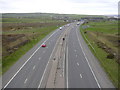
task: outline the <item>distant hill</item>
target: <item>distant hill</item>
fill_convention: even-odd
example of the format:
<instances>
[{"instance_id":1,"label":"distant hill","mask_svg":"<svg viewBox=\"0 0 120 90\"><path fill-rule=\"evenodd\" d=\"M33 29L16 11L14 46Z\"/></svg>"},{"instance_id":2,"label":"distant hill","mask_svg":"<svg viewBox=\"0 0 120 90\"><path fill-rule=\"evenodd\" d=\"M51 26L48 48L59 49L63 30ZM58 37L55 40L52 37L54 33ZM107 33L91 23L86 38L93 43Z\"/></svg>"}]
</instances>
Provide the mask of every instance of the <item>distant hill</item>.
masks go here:
<instances>
[{"instance_id":1,"label":"distant hill","mask_svg":"<svg viewBox=\"0 0 120 90\"><path fill-rule=\"evenodd\" d=\"M62 14L48 13L3 13L2 16L4 18L19 18L17 17L22 18L32 18L45 17L54 17L59 18L57 17L61 18L65 18L78 19L82 17L104 17L106 16L98 15L84 15L70 14Z\"/></svg>"}]
</instances>

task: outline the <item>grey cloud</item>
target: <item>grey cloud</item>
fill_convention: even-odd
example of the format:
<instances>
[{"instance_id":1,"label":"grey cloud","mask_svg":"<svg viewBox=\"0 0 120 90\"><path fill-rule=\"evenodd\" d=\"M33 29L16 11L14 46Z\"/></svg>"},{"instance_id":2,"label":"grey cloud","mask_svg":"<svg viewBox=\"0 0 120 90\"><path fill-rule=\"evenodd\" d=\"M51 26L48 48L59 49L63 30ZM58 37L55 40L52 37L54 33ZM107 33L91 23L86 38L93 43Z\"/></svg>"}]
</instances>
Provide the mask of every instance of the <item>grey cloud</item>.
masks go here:
<instances>
[{"instance_id":1,"label":"grey cloud","mask_svg":"<svg viewBox=\"0 0 120 90\"><path fill-rule=\"evenodd\" d=\"M119 0L67 0L67 1L75 3L118 3Z\"/></svg>"}]
</instances>

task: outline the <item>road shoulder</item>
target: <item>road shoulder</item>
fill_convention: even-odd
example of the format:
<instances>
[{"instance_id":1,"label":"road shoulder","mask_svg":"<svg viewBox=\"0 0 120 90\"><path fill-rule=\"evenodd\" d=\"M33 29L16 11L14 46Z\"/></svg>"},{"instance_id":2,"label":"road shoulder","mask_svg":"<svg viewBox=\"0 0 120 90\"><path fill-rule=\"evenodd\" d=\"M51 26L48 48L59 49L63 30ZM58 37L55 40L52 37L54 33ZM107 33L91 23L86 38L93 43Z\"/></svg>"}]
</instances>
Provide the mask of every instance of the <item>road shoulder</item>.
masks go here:
<instances>
[{"instance_id":1,"label":"road shoulder","mask_svg":"<svg viewBox=\"0 0 120 90\"><path fill-rule=\"evenodd\" d=\"M92 53L85 42L80 32L79 27L77 31L77 32L79 35L78 34L79 38L79 39L81 43L81 45L86 56L89 62L91 67L92 67L92 69L95 74L95 76L96 76L99 83L102 89L103 88L114 88L114 86L110 80L109 79L103 68L101 66L99 61L98 60Z\"/></svg>"}]
</instances>

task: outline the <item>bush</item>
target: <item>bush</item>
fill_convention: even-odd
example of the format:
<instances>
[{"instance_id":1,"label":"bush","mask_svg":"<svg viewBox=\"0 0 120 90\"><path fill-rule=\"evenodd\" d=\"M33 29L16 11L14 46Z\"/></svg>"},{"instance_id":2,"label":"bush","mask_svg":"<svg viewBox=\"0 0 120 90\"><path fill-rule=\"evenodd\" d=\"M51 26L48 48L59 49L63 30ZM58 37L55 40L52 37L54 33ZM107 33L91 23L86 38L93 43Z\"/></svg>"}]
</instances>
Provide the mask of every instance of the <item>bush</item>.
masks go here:
<instances>
[{"instance_id":1,"label":"bush","mask_svg":"<svg viewBox=\"0 0 120 90\"><path fill-rule=\"evenodd\" d=\"M87 32L88 31L83 32L86 34Z\"/></svg>"},{"instance_id":2,"label":"bush","mask_svg":"<svg viewBox=\"0 0 120 90\"><path fill-rule=\"evenodd\" d=\"M111 53L107 55L108 60L109 59L113 59L114 58L114 54Z\"/></svg>"}]
</instances>

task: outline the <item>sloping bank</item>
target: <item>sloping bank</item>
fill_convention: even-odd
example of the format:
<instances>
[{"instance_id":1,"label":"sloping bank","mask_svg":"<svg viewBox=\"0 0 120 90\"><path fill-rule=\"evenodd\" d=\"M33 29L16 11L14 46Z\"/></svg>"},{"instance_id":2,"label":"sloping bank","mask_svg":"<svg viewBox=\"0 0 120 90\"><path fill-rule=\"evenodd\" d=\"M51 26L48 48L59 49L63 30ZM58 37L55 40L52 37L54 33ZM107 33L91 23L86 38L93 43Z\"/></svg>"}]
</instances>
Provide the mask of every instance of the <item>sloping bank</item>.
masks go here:
<instances>
[{"instance_id":1,"label":"sloping bank","mask_svg":"<svg viewBox=\"0 0 120 90\"><path fill-rule=\"evenodd\" d=\"M35 28L32 30L36 31L32 34L35 34L31 36L31 32L29 35L27 35L29 39L29 42L23 45L16 49L18 50L15 51L11 54L2 58L2 74L4 74L8 69L9 71L9 69L12 65L16 63L17 59L18 60L35 45L49 34L53 31L57 29L58 28L55 24L54 26L51 26L39 28ZM30 32L22 31L20 32L18 32L23 34L27 33L27 34Z\"/></svg>"},{"instance_id":2,"label":"sloping bank","mask_svg":"<svg viewBox=\"0 0 120 90\"><path fill-rule=\"evenodd\" d=\"M90 49L94 55L95 57L96 55L96 57L99 61L102 67L103 67L109 78L115 86L116 87L118 88L119 86L118 82L119 84L119 77L120 79L119 72L119 68L118 70L119 66L118 68L119 65L116 61L115 59L111 59L107 58L108 54L109 53L105 52L102 48L100 48L97 44L92 38L97 38L95 37L90 37L87 33L88 29L84 29L82 28L83 24L82 26L81 24L80 31L85 41Z\"/></svg>"}]
</instances>

